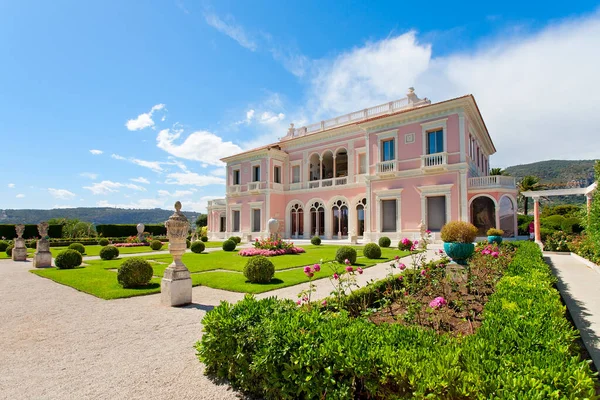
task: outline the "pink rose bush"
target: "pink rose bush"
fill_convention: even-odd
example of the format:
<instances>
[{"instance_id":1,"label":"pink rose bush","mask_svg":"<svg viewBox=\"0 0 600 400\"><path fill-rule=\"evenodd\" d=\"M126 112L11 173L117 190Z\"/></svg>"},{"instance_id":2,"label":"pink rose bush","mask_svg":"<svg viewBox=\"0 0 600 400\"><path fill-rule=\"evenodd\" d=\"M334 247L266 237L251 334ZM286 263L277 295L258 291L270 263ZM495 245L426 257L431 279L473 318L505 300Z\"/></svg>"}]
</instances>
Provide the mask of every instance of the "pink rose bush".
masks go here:
<instances>
[{"instance_id":1,"label":"pink rose bush","mask_svg":"<svg viewBox=\"0 0 600 400\"><path fill-rule=\"evenodd\" d=\"M410 239L406 238L404 238L400 241L399 248L400 250L407 251L411 250L413 243Z\"/></svg>"},{"instance_id":2,"label":"pink rose bush","mask_svg":"<svg viewBox=\"0 0 600 400\"><path fill-rule=\"evenodd\" d=\"M437 297L430 302L429 305L431 308L436 309L442 308L443 306L447 305L447 301L443 297L439 296L441 297Z\"/></svg>"},{"instance_id":3,"label":"pink rose bush","mask_svg":"<svg viewBox=\"0 0 600 400\"><path fill-rule=\"evenodd\" d=\"M305 249L297 247L293 247L285 249L280 249L272 250L255 248L247 249L240 250L238 254L241 256L247 256L245 257L260 255L268 257L284 255L289 254L296 254L305 253Z\"/></svg>"},{"instance_id":4,"label":"pink rose bush","mask_svg":"<svg viewBox=\"0 0 600 400\"><path fill-rule=\"evenodd\" d=\"M137 242L139 243L119 243L112 245L115 247L134 247L147 246L150 244L146 243L141 243Z\"/></svg>"}]
</instances>

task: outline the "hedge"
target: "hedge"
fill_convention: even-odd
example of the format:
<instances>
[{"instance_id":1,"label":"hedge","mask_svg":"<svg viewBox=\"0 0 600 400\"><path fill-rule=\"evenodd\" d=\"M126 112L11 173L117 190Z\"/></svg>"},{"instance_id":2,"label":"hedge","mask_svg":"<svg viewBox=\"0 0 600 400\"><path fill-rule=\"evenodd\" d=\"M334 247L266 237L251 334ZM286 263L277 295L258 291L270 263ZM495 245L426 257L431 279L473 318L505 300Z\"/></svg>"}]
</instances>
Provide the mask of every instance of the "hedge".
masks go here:
<instances>
[{"instance_id":1,"label":"hedge","mask_svg":"<svg viewBox=\"0 0 600 400\"><path fill-rule=\"evenodd\" d=\"M11 240L17 237L15 229L15 224L0 224L0 240L3 236L7 239ZM23 236L24 239L29 239L40 238L38 231L38 228L36 224L26 224ZM48 234L50 238L62 238L62 233L63 225L55 224L57 225L49 225Z\"/></svg>"},{"instance_id":2,"label":"hedge","mask_svg":"<svg viewBox=\"0 0 600 400\"><path fill-rule=\"evenodd\" d=\"M133 236L137 235L137 224L101 224L96 226L96 230L99 236L108 237L126 237ZM145 225L144 232L148 232L153 236L159 236L166 235L167 231L165 226L161 224L153 224L149 225Z\"/></svg>"},{"instance_id":3,"label":"hedge","mask_svg":"<svg viewBox=\"0 0 600 400\"><path fill-rule=\"evenodd\" d=\"M228 379L232 385L256 396L269 399L324 398L541 398L595 398L594 376L587 361L580 359L575 342L577 334L565 316L565 311L548 266L543 262L539 248L533 242L520 245L505 275L498 283L484 310L484 322L475 334L458 339L419 327L396 324L377 325L362 317L352 317L346 310L338 313L323 312L317 307L310 309L297 307L293 301L273 298L258 300L249 295L234 305L223 302L203 318L204 335L196 345L199 359L206 364L207 373Z\"/></svg>"}]
</instances>

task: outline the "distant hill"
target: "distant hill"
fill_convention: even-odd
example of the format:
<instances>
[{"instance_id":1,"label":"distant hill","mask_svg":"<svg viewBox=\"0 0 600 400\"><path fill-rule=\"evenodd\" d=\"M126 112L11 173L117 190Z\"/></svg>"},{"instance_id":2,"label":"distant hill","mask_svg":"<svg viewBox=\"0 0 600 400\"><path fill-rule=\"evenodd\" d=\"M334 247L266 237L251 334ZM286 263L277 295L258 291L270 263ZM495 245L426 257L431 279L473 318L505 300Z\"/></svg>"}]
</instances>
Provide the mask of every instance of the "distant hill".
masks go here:
<instances>
[{"instance_id":1,"label":"distant hill","mask_svg":"<svg viewBox=\"0 0 600 400\"><path fill-rule=\"evenodd\" d=\"M506 168L506 172L518 180L523 177L529 175L537 176L543 184L555 187L568 187L570 182L572 185L579 184L582 186L586 186L594 182L594 166L595 160L549 160L526 164L513 166Z\"/></svg>"},{"instance_id":2,"label":"distant hill","mask_svg":"<svg viewBox=\"0 0 600 400\"><path fill-rule=\"evenodd\" d=\"M35 224L53 218L60 218L77 219L96 224L136 224L141 222L145 224L160 223L164 222L173 214L173 210L155 209L126 209L102 207L97 207L85 208L69 208L45 210L31 209L24 209L18 210L10 209L0 210L0 224L14 223ZM182 211L192 225L200 213L187 211Z\"/></svg>"}]
</instances>

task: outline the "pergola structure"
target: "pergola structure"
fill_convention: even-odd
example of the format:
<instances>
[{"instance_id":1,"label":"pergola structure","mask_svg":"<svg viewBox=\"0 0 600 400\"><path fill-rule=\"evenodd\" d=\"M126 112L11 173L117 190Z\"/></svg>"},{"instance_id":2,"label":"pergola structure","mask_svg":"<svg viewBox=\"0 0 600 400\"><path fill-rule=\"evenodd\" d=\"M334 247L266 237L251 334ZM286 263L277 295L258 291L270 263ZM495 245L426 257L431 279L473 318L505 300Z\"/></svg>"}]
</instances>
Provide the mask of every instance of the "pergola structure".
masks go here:
<instances>
[{"instance_id":1,"label":"pergola structure","mask_svg":"<svg viewBox=\"0 0 600 400\"><path fill-rule=\"evenodd\" d=\"M540 211L539 201L541 197L577 195L584 195L587 199L587 210L589 215L593 194L598 185L597 182L587 187L581 188L557 189L549 190L531 191L527 191L520 193L524 196L533 198L534 202L534 222L535 242L543 249L543 245L541 240L540 223L539 215Z\"/></svg>"}]
</instances>

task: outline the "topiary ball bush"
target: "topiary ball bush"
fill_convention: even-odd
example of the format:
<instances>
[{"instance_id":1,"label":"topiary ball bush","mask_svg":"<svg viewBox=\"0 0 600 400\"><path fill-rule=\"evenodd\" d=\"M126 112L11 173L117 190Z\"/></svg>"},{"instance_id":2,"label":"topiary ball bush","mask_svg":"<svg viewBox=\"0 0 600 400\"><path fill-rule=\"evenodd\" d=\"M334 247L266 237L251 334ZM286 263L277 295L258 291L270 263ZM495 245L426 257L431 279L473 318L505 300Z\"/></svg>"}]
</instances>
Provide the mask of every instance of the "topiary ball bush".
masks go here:
<instances>
[{"instance_id":1,"label":"topiary ball bush","mask_svg":"<svg viewBox=\"0 0 600 400\"><path fill-rule=\"evenodd\" d=\"M159 240L153 240L150 244L150 246L152 250L159 250L161 249L163 245L161 241Z\"/></svg>"},{"instance_id":2,"label":"topiary ball bush","mask_svg":"<svg viewBox=\"0 0 600 400\"><path fill-rule=\"evenodd\" d=\"M1 240L0 241L0 252L5 252L10 245L7 241Z\"/></svg>"},{"instance_id":3,"label":"topiary ball bush","mask_svg":"<svg viewBox=\"0 0 600 400\"><path fill-rule=\"evenodd\" d=\"M235 250L236 246L236 242L230 239L223 242L222 247L224 251L226 251L230 252Z\"/></svg>"},{"instance_id":4,"label":"topiary ball bush","mask_svg":"<svg viewBox=\"0 0 600 400\"><path fill-rule=\"evenodd\" d=\"M85 247L83 244L79 243L73 243L68 246L69 250L70 249L78 251L81 255L85 254Z\"/></svg>"},{"instance_id":5,"label":"topiary ball bush","mask_svg":"<svg viewBox=\"0 0 600 400\"><path fill-rule=\"evenodd\" d=\"M109 244L109 240L105 238L102 238L98 240L98 244L101 246L107 246Z\"/></svg>"},{"instance_id":6,"label":"topiary ball bush","mask_svg":"<svg viewBox=\"0 0 600 400\"><path fill-rule=\"evenodd\" d=\"M389 237L386 237L384 236L379 239L379 246L382 247L386 248L390 246L391 245L391 241Z\"/></svg>"},{"instance_id":7,"label":"topiary ball bush","mask_svg":"<svg viewBox=\"0 0 600 400\"><path fill-rule=\"evenodd\" d=\"M208 237L207 236L203 236L199 239L203 242L207 242L208 241Z\"/></svg>"},{"instance_id":8,"label":"topiary ball bush","mask_svg":"<svg viewBox=\"0 0 600 400\"><path fill-rule=\"evenodd\" d=\"M99 253L100 258L104 260L111 260L117 258L119 255L119 251L117 247L110 245L109 245L102 248L101 249Z\"/></svg>"},{"instance_id":9,"label":"topiary ball bush","mask_svg":"<svg viewBox=\"0 0 600 400\"><path fill-rule=\"evenodd\" d=\"M319 236L315 236L311 238L311 244L317 246L321 244L321 238Z\"/></svg>"},{"instance_id":10,"label":"topiary ball bush","mask_svg":"<svg viewBox=\"0 0 600 400\"><path fill-rule=\"evenodd\" d=\"M472 243L476 238L478 234L478 229L472 224L468 222L462 221L452 221L445 224L442 228L440 232L442 241L449 243Z\"/></svg>"},{"instance_id":11,"label":"topiary ball bush","mask_svg":"<svg viewBox=\"0 0 600 400\"><path fill-rule=\"evenodd\" d=\"M6 251L5 251L8 257L12 257L12 252L14 247L13 245L9 245L6 249Z\"/></svg>"},{"instance_id":12,"label":"topiary ball bush","mask_svg":"<svg viewBox=\"0 0 600 400\"><path fill-rule=\"evenodd\" d=\"M244 275L250 282L255 283L267 283L271 281L274 275L275 271L274 265L267 257L263 256L252 256L246 264L244 268Z\"/></svg>"},{"instance_id":13,"label":"topiary ball bush","mask_svg":"<svg viewBox=\"0 0 600 400\"><path fill-rule=\"evenodd\" d=\"M201 241L194 241L191 245L191 251L195 253L202 253L205 249L205 244Z\"/></svg>"},{"instance_id":14,"label":"topiary ball bush","mask_svg":"<svg viewBox=\"0 0 600 400\"><path fill-rule=\"evenodd\" d=\"M55 266L59 269L72 269L76 267L81 265L82 261L82 254L78 250L72 249L67 249L62 251L56 256L55 261Z\"/></svg>"},{"instance_id":15,"label":"topiary ball bush","mask_svg":"<svg viewBox=\"0 0 600 400\"><path fill-rule=\"evenodd\" d=\"M153 269L150 263L142 258L138 257L132 257L126 259L119 268L117 274L117 279L120 285L125 288L139 287L140 286L147 285L150 281L153 275Z\"/></svg>"},{"instance_id":16,"label":"topiary ball bush","mask_svg":"<svg viewBox=\"0 0 600 400\"><path fill-rule=\"evenodd\" d=\"M350 264L355 264L357 257L357 253L355 249L349 246L343 246L339 247L336 253L336 261L342 264L344 264L346 259L349 260Z\"/></svg>"},{"instance_id":17,"label":"topiary ball bush","mask_svg":"<svg viewBox=\"0 0 600 400\"><path fill-rule=\"evenodd\" d=\"M235 242L236 244L236 245L240 243L241 243L241 237L237 236L233 236L228 239L231 240Z\"/></svg>"},{"instance_id":18,"label":"topiary ball bush","mask_svg":"<svg viewBox=\"0 0 600 400\"><path fill-rule=\"evenodd\" d=\"M373 243L369 243L364 246L363 251L364 256L369 259L377 259L381 258L381 253L382 255L381 249L377 244Z\"/></svg>"}]
</instances>

